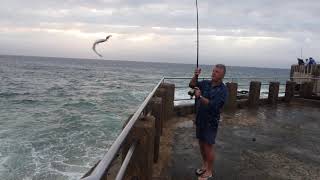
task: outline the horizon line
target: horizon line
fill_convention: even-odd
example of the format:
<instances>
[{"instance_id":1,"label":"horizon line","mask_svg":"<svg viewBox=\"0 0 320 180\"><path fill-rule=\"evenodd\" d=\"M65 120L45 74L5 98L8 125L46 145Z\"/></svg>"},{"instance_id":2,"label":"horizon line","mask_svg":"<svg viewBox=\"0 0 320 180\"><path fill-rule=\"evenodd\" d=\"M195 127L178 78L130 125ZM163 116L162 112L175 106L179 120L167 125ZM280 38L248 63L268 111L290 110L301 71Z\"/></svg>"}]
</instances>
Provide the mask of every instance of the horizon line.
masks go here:
<instances>
[{"instance_id":1,"label":"horizon line","mask_svg":"<svg viewBox=\"0 0 320 180\"><path fill-rule=\"evenodd\" d=\"M68 57L50 56L33 55L29 55L11 54L0 54L0 58L2 56L7 56L28 57L47 58L56 58L56 59L60 58L65 59L71 59L88 60L107 61L117 61L128 62L147 63L153 63L168 64L172 64L181 65L179 64L186 65L195 65L196 67L196 64L186 63L167 62L153 61L147 61L143 60L139 61L135 60L130 60L112 59L114 60L108 59L98 59L75 57ZM271 69L286 69L286 70L291 68L291 66L287 68L275 67L263 67L249 66L231 65L225 65L228 67L243 67L252 68ZM203 64L199 63L199 65L210 66L216 65L214 64Z\"/></svg>"}]
</instances>

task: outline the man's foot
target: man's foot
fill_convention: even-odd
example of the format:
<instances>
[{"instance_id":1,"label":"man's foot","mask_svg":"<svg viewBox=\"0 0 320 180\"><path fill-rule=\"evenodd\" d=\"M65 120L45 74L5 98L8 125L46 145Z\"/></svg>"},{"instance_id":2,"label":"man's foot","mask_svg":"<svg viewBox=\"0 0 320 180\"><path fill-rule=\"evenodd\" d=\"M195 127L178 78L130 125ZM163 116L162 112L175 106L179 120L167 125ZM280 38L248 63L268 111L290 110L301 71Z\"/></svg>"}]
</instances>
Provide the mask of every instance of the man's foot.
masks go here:
<instances>
[{"instance_id":1,"label":"man's foot","mask_svg":"<svg viewBox=\"0 0 320 180\"><path fill-rule=\"evenodd\" d=\"M211 172L207 172L203 173L200 177L199 175L198 180L213 180L213 173Z\"/></svg>"}]
</instances>

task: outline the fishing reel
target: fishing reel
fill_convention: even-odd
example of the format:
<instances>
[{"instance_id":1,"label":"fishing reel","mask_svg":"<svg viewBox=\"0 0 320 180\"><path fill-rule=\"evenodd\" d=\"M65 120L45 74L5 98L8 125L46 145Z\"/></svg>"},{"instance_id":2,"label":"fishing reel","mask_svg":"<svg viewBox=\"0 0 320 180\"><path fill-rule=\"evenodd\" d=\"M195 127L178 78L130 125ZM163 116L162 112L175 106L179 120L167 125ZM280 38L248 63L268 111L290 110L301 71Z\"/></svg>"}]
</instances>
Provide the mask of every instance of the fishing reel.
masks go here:
<instances>
[{"instance_id":1,"label":"fishing reel","mask_svg":"<svg viewBox=\"0 0 320 180\"><path fill-rule=\"evenodd\" d=\"M195 96L195 91L196 90L192 89L188 91L188 95L190 96L190 99L194 98L192 97Z\"/></svg>"}]
</instances>

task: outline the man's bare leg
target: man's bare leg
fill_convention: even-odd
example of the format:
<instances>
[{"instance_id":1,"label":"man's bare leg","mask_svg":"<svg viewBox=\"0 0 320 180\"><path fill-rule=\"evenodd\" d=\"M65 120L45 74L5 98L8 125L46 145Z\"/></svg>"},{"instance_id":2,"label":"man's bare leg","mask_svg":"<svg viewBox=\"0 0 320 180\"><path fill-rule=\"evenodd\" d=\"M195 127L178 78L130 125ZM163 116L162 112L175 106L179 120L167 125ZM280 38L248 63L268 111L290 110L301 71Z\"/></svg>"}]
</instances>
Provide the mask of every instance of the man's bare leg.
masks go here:
<instances>
[{"instance_id":1,"label":"man's bare leg","mask_svg":"<svg viewBox=\"0 0 320 180\"><path fill-rule=\"evenodd\" d=\"M202 158L202 165L201 169L207 169L207 163L206 158L207 160L204 146L204 142L203 142L199 140L199 145Z\"/></svg>"},{"instance_id":2,"label":"man's bare leg","mask_svg":"<svg viewBox=\"0 0 320 180\"><path fill-rule=\"evenodd\" d=\"M215 157L214 146L211 144L203 143L204 150L206 159L207 165L206 171L203 176L208 176L213 175L213 166Z\"/></svg>"}]
</instances>

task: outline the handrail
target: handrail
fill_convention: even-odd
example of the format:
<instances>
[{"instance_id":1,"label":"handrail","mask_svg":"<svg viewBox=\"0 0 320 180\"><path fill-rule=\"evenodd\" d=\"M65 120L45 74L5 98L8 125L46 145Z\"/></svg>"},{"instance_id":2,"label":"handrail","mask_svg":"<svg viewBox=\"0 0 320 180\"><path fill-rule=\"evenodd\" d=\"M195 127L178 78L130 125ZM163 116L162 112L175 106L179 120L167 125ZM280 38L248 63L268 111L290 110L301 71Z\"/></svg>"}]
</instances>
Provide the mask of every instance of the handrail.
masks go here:
<instances>
[{"instance_id":1,"label":"handrail","mask_svg":"<svg viewBox=\"0 0 320 180\"><path fill-rule=\"evenodd\" d=\"M105 155L103 157L99 163L88 177L83 178L83 180L100 180L103 176L106 171L110 168L111 164L120 148L123 143L128 135L130 131L138 119L140 115L148 104L151 99L154 95L156 91L164 80L163 76L161 79L155 87L149 94L145 99L138 109L130 119L127 124L119 135Z\"/></svg>"},{"instance_id":2,"label":"handrail","mask_svg":"<svg viewBox=\"0 0 320 180\"><path fill-rule=\"evenodd\" d=\"M122 180L125 174L125 172L131 159L136 147L137 143L138 142L134 142L131 146L127 153L127 154L123 162L117 175L115 180Z\"/></svg>"}]
</instances>

